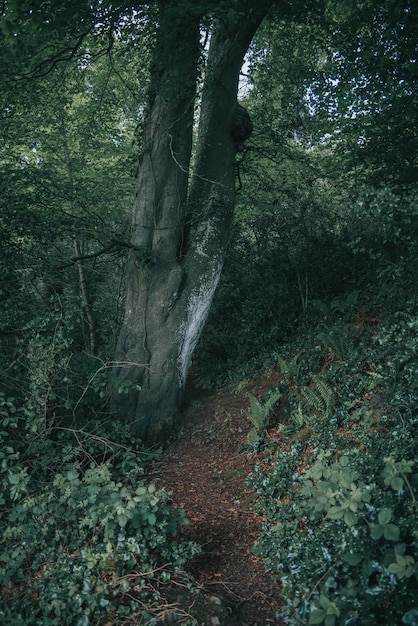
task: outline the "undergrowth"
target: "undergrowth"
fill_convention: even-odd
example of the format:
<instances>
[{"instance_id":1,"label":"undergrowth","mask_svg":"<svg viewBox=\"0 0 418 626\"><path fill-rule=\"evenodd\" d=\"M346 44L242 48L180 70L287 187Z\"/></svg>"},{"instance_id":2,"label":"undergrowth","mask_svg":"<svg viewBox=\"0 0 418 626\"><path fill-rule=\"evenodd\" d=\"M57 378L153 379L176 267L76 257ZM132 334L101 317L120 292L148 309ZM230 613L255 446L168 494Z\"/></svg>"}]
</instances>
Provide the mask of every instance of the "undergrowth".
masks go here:
<instances>
[{"instance_id":1,"label":"undergrowth","mask_svg":"<svg viewBox=\"0 0 418 626\"><path fill-rule=\"evenodd\" d=\"M194 367L195 383L202 388L218 384L235 384L266 364L281 371L281 383L261 401L251 396L248 416L254 426L247 445L255 467L250 481L257 497L257 506L265 521L255 548L270 573L282 582L286 604L280 617L290 625L322 624L326 626L418 624L418 536L417 532L418 454L418 336L416 190L399 197L384 189L367 191L341 222L298 242L299 230L287 233L285 242L276 241L275 221L254 240L252 224L241 230L214 308L218 326L211 320ZM184 571L188 560L200 551L196 544L175 542L176 530L187 521L184 512L171 509L166 491L155 488L146 472L158 452L147 451L127 432L126 425L104 419L109 372L105 363L77 348L75 333L79 311L72 301L54 294L39 315L31 308L22 332L2 340L5 347L4 390L0 395L0 622L6 626L86 626L104 624L157 624L168 615L161 589L167 583L192 587ZM9 325L19 307L6 301L1 315ZM180 610L180 623L197 623Z\"/></svg>"},{"instance_id":2,"label":"undergrowth","mask_svg":"<svg viewBox=\"0 0 418 626\"><path fill-rule=\"evenodd\" d=\"M202 387L235 384L265 367L274 367L281 373L281 384L267 392L264 403L252 398L248 416L255 427L247 445L255 465L250 483L257 494L257 510L266 520L255 548L270 573L282 582L286 604L281 616L290 625L322 624L326 626L418 624L418 465L418 300L415 292L418 278L417 187L413 185L397 194L388 187L359 189L329 222L317 221L317 212L294 222L295 228L281 231L270 213L265 228L265 213L247 208L253 218L239 226L208 327L196 357L195 382ZM274 423L268 398L280 399L274 407ZM242 260L247 259L246 272L241 271Z\"/></svg>"},{"instance_id":3,"label":"undergrowth","mask_svg":"<svg viewBox=\"0 0 418 626\"><path fill-rule=\"evenodd\" d=\"M266 520L255 548L270 572L282 582L286 605L280 617L288 624L323 624L327 626L356 624L369 625L418 624L418 463L418 331L416 298L412 294L408 300L401 300L402 310L386 310L383 302L371 306L368 297L341 308L324 305L316 326L301 334L293 349L298 352L297 362L303 363L303 377L292 359L278 361L283 376L280 388L282 399L279 408L280 426L255 443L250 451L255 463L251 483L257 495L257 508Z\"/></svg>"},{"instance_id":4,"label":"undergrowth","mask_svg":"<svg viewBox=\"0 0 418 626\"><path fill-rule=\"evenodd\" d=\"M0 622L6 626L84 626L101 623L124 624L153 624L165 610L164 601L160 594L161 586L171 580L181 581L186 561L200 550L194 543L179 544L174 540L178 527L187 523L184 512L172 509L167 503L168 495L164 490L157 490L146 476L146 466L158 453L134 448L132 440L113 425L100 424L100 433L73 428L54 426L44 431L43 421L22 407L17 407L13 399L0 394L0 536Z\"/></svg>"}]
</instances>

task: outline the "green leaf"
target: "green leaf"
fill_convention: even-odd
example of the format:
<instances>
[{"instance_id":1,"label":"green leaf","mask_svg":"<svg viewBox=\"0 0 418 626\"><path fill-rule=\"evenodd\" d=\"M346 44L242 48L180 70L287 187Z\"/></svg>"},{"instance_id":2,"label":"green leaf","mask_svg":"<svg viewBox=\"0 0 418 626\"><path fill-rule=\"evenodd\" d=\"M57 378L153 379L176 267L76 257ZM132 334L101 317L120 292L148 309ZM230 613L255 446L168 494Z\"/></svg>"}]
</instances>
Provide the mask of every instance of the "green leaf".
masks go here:
<instances>
[{"instance_id":1,"label":"green leaf","mask_svg":"<svg viewBox=\"0 0 418 626\"><path fill-rule=\"evenodd\" d=\"M336 519L334 520L342 519L344 515L344 510L339 506L334 506L329 509L328 513L328 517L331 519Z\"/></svg>"},{"instance_id":2,"label":"green leaf","mask_svg":"<svg viewBox=\"0 0 418 626\"><path fill-rule=\"evenodd\" d=\"M387 524L391 521L392 517L392 509L388 508L384 508L380 510L378 514L378 518L379 524L383 526Z\"/></svg>"},{"instance_id":3,"label":"green leaf","mask_svg":"<svg viewBox=\"0 0 418 626\"><path fill-rule=\"evenodd\" d=\"M375 540L376 540L380 539L383 535L383 527L380 525L376 524L371 527L370 530L371 537Z\"/></svg>"},{"instance_id":4,"label":"green leaf","mask_svg":"<svg viewBox=\"0 0 418 626\"><path fill-rule=\"evenodd\" d=\"M412 626L416 626L418 623L418 608L414 608L403 615L402 620L402 624L404 624Z\"/></svg>"},{"instance_id":5,"label":"green leaf","mask_svg":"<svg viewBox=\"0 0 418 626\"><path fill-rule=\"evenodd\" d=\"M344 520L346 524L350 527L354 525L355 524L357 520L357 515L352 511L350 510L346 510L344 514Z\"/></svg>"},{"instance_id":6,"label":"green leaf","mask_svg":"<svg viewBox=\"0 0 418 626\"><path fill-rule=\"evenodd\" d=\"M315 608L310 612L309 621L309 625L312 625L319 624L323 623L326 617L326 611L322 609L319 609Z\"/></svg>"},{"instance_id":7,"label":"green leaf","mask_svg":"<svg viewBox=\"0 0 418 626\"><path fill-rule=\"evenodd\" d=\"M389 571L397 576L398 579L409 577L413 574L414 570L414 566L415 562L413 558L409 555L406 556L396 555L396 562L391 563L388 568Z\"/></svg>"},{"instance_id":8,"label":"green leaf","mask_svg":"<svg viewBox=\"0 0 418 626\"><path fill-rule=\"evenodd\" d=\"M395 477L390 478L389 483L392 489L398 492L399 491L403 488L404 484L404 482L403 478L399 476L395 476Z\"/></svg>"},{"instance_id":9,"label":"green leaf","mask_svg":"<svg viewBox=\"0 0 418 626\"><path fill-rule=\"evenodd\" d=\"M363 558L362 554L358 552L348 554L344 555L344 561L349 564L349 565L356 566L360 563Z\"/></svg>"},{"instance_id":10,"label":"green leaf","mask_svg":"<svg viewBox=\"0 0 418 626\"><path fill-rule=\"evenodd\" d=\"M157 519L154 513L149 513L147 517L147 519L150 525L153 526L156 524Z\"/></svg>"},{"instance_id":11,"label":"green leaf","mask_svg":"<svg viewBox=\"0 0 418 626\"><path fill-rule=\"evenodd\" d=\"M406 550L406 545L405 543L402 543L398 544L394 547L395 555L404 555Z\"/></svg>"},{"instance_id":12,"label":"green leaf","mask_svg":"<svg viewBox=\"0 0 418 626\"><path fill-rule=\"evenodd\" d=\"M384 531L383 532L385 539L389 540L390 541L397 541L399 540L400 532L399 527L393 524L388 524L388 525L384 527Z\"/></svg>"},{"instance_id":13,"label":"green leaf","mask_svg":"<svg viewBox=\"0 0 418 626\"><path fill-rule=\"evenodd\" d=\"M124 514L118 514L118 517L117 517L120 527L123 528L125 527L128 520L127 516Z\"/></svg>"}]
</instances>

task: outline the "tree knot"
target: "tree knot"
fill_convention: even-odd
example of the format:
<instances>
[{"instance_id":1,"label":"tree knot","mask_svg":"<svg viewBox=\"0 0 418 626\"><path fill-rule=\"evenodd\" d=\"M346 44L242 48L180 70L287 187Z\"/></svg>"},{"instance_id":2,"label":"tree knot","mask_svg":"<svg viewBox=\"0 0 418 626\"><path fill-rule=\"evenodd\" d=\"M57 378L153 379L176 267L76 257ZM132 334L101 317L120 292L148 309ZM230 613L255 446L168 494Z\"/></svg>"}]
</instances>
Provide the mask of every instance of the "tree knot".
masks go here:
<instances>
[{"instance_id":1,"label":"tree knot","mask_svg":"<svg viewBox=\"0 0 418 626\"><path fill-rule=\"evenodd\" d=\"M234 142L238 151L242 150L244 142L251 136L253 129L253 124L250 116L247 110L241 104L236 104L232 117L230 132Z\"/></svg>"}]
</instances>

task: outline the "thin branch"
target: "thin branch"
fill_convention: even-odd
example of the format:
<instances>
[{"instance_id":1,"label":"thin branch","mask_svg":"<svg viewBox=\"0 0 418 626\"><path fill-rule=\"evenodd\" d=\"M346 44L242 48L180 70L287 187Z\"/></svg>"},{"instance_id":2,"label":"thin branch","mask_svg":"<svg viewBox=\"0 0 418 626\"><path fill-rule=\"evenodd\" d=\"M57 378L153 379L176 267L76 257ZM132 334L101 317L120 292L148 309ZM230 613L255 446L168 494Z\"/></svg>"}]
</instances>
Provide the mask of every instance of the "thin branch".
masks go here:
<instances>
[{"instance_id":1,"label":"thin branch","mask_svg":"<svg viewBox=\"0 0 418 626\"><path fill-rule=\"evenodd\" d=\"M117 242L112 240L112 241L109 245L94 253L87 254L75 256L70 258L70 263L60 267L60 269L69 266L82 260L97 258L98 257L108 253L116 247L133 247L127 243L121 242Z\"/></svg>"},{"instance_id":2,"label":"thin branch","mask_svg":"<svg viewBox=\"0 0 418 626\"><path fill-rule=\"evenodd\" d=\"M59 63L71 61L77 54L84 40L91 31L90 29L80 34L74 46L61 50L54 55L42 61L32 69L20 75L20 80L25 80L28 78L41 78L46 76L52 72ZM40 71L47 65L50 65L44 71Z\"/></svg>"},{"instance_id":3,"label":"thin branch","mask_svg":"<svg viewBox=\"0 0 418 626\"><path fill-rule=\"evenodd\" d=\"M126 248L136 250L138 250L137 246L128 242L112 239L109 245L94 253L86 254L69 258L69 263L62 264L55 269L61 270L72 266L76 263L83 260L94 259L104 255L110 253L114 254L120 251L121 248Z\"/></svg>"},{"instance_id":4,"label":"thin branch","mask_svg":"<svg viewBox=\"0 0 418 626\"><path fill-rule=\"evenodd\" d=\"M80 443L79 434L86 438L90 438L95 441L102 444L105 447L112 449L115 447L120 448L133 453L140 455L145 454L150 456L154 453L143 451L139 451L132 448L111 440L102 436L96 435L94 433L90 433L82 429L77 429L57 426L53 426L50 431L56 431L58 430L68 432L74 435L78 442Z\"/></svg>"},{"instance_id":5,"label":"thin branch","mask_svg":"<svg viewBox=\"0 0 418 626\"><path fill-rule=\"evenodd\" d=\"M131 368L135 366L142 369L149 369L147 365L142 363L130 361L121 361L113 361L105 362L101 361L102 365L96 370L89 380L82 393L75 405L73 410L73 414L75 414L76 410L88 391L92 383L97 376L102 372L117 366L120 368Z\"/></svg>"}]
</instances>

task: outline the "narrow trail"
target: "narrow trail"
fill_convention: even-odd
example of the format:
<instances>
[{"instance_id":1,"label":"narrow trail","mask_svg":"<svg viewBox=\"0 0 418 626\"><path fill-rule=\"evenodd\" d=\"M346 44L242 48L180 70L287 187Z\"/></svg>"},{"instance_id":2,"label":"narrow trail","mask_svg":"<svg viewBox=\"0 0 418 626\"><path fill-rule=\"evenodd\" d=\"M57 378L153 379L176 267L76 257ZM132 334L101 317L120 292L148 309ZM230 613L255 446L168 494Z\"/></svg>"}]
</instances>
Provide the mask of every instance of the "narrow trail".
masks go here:
<instances>
[{"instance_id":1,"label":"narrow trail","mask_svg":"<svg viewBox=\"0 0 418 626\"><path fill-rule=\"evenodd\" d=\"M265 626L281 623L274 617L281 603L280 588L265 572L261 560L253 553L252 548L257 537L261 519L252 509L254 494L245 482L252 469L252 464L245 454L239 454L239 447L246 441L251 425L247 417L248 401L247 392L235 394L221 392L200 398L189 406L186 416L187 422L179 439L166 454L159 466L160 485L170 491L173 507L185 509L191 524L181 530L181 539L195 541L203 547L202 554L189 564L188 569L208 593L223 599L228 607L228 617L220 621L216 617L207 623L224 626ZM261 388L252 387L251 392L259 395ZM275 383L269 379L263 381L267 387Z\"/></svg>"}]
</instances>

